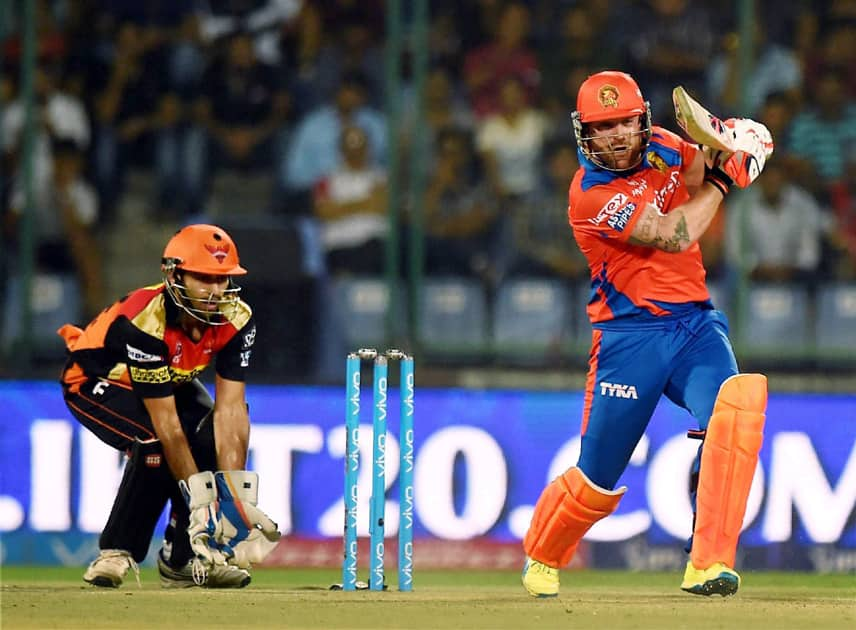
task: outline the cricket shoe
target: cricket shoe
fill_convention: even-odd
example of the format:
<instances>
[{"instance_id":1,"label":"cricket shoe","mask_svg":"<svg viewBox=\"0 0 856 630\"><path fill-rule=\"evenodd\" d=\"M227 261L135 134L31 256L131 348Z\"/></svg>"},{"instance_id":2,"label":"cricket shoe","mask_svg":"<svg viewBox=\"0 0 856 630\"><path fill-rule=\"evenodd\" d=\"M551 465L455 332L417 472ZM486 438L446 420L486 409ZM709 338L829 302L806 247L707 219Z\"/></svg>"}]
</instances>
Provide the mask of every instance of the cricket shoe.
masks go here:
<instances>
[{"instance_id":1,"label":"cricket shoe","mask_svg":"<svg viewBox=\"0 0 856 630\"><path fill-rule=\"evenodd\" d=\"M522 582L528 593L534 597L542 598L551 597L557 597L559 589L559 570L527 557L522 574Z\"/></svg>"},{"instance_id":2,"label":"cricket shoe","mask_svg":"<svg viewBox=\"0 0 856 630\"><path fill-rule=\"evenodd\" d=\"M159 551L157 555L157 565L162 588L188 588L198 586L209 588L243 588L251 582L251 575L248 571L229 564L223 565L215 565L204 573L204 577L200 579L197 571L197 578L194 577L194 570L192 561L177 569L170 566Z\"/></svg>"},{"instance_id":3,"label":"cricket shoe","mask_svg":"<svg viewBox=\"0 0 856 630\"><path fill-rule=\"evenodd\" d=\"M116 588L120 586L129 569L133 569L138 585L140 585L139 570L138 566L128 551L113 549L101 550L98 557L90 563L83 577L84 581L95 586L109 588Z\"/></svg>"},{"instance_id":4,"label":"cricket shoe","mask_svg":"<svg viewBox=\"0 0 856 630\"><path fill-rule=\"evenodd\" d=\"M692 594L708 596L716 594L725 597L736 593L740 584L740 577L738 573L721 562L714 563L711 567L701 570L694 567L691 561L688 561L681 589Z\"/></svg>"}]
</instances>

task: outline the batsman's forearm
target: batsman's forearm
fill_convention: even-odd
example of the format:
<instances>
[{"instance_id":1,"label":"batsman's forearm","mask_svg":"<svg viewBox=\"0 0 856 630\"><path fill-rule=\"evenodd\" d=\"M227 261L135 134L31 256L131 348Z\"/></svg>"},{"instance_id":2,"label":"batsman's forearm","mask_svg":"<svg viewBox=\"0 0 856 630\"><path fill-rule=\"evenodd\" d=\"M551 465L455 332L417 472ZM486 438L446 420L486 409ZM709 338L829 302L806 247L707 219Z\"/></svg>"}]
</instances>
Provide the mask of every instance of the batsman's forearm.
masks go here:
<instances>
[{"instance_id":1,"label":"batsman's forearm","mask_svg":"<svg viewBox=\"0 0 856 630\"><path fill-rule=\"evenodd\" d=\"M663 215L652 205L646 206L631 235L631 243L655 248L674 253L683 252L700 239L709 226L722 200L722 194L712 183L703 185L696 194L683 204Z\"/></svg>"}]
</instances>

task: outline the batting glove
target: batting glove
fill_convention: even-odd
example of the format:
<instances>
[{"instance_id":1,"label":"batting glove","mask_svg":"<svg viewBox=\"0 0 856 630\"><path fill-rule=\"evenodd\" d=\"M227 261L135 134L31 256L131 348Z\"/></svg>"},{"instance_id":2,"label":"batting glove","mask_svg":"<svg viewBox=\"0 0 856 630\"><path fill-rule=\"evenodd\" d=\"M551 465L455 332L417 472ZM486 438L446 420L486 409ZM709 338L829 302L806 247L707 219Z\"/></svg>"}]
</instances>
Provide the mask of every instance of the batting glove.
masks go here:
<instances>
[{"instance_id":1,"label":"batting glove","mask_svg":"<svg viewBox=\"0 0 856 630\"><path fill-rule=\"evenodd\" d=\"M741 188L746 188L754 182L763 170L767 159L773 153L774 145L770 132L764 125L750 119L727 119L724 124L732 131L735 151L731 153L714 151L709 149L705 150L705 161L711 176L705 178L717 185L717 180L728 185L736 185ZM723 173L727 176L722 178Z\"/></svg>"}]
</instances>

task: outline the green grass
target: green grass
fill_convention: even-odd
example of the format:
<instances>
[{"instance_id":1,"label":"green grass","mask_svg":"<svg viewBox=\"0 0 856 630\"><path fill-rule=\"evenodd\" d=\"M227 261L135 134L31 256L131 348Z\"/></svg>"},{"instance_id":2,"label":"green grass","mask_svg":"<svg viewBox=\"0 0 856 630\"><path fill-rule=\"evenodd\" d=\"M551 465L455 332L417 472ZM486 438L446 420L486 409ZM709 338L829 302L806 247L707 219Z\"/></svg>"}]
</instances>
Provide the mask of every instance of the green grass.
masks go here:
<instances>
[{"instance_id":1,"label":"green grass","mask_svg":"<svg viewBox=\"0 0 856 630\"><path fill-rule=\"evenodd\" d=\"M704 598L683 593L678 587L681 576L673 573L633 573L621 571L567 571L562 574L562 592L557 599L538 600L525 595L516 572L450 571L417 571L413 593L400 593L393 589L382 593L329 591L328 586L341 578L336 570L256 569L251 586L241 590L160 590L155 570L146 567L141 572L142 588L138 588L131 575L121 589L96 589L81 582L82 568L1 567L2 599L0 626L5 630L21 628L180 628L302 628L325 629L358 628L519 628L674 629L720 628L730 630L856 628L856 578L852 575L824 575L797 573L745 572L740 592L732 598Z\"/></svg>"}]
</instances>

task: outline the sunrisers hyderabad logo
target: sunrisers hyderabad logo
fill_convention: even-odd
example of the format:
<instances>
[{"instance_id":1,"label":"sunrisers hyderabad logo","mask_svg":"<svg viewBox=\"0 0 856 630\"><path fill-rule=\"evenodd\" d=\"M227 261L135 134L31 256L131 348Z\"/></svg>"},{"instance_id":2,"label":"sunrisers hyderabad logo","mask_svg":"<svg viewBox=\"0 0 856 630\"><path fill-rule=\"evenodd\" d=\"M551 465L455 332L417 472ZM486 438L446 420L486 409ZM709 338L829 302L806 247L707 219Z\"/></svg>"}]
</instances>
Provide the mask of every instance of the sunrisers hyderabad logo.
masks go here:
<instances>
[{"instance_id":1,"label":"sunrisers hyderabad logo","mask_svg":"<svg viewBox=\"0 0 856 630\"><path fill-rule=\"evenodd\" d=\"M228 244L213 246L205 245L206 250L213 256L217 259L218 263L222 264L228 255L230 247Z\"/></svg>"},{"instance_id":2,"label":"sunrisers hyderabad logo","mask_svg":"<svg viewBox=\"0 0 856 630\"><path fill-rule=\"evenodd\" d=\"M667 172L668 167L665 161L657 153L653 151L649 151L646 156L648 163L654 168L660 172L663 173Z\"/></svg>"},{"instance_id":3,"label":"sunrisers hyderabad logo","mask_svg":"<svg viewBox=\"0 0 856 630\"><path fill-rule=\"evenodd\" d=\"M619 90L614 86L607 84L602 86L601 86L598 92L598 100L603 108L618 108Z\"/></svg>"}]
</instances>

